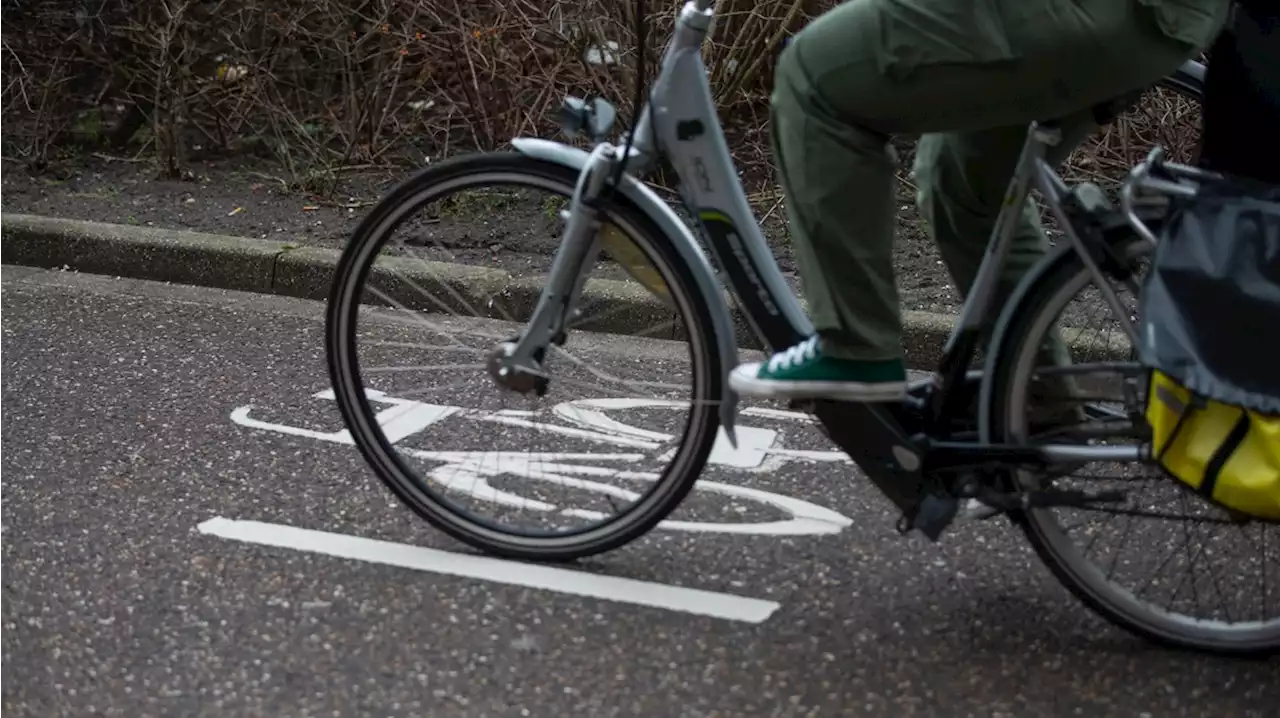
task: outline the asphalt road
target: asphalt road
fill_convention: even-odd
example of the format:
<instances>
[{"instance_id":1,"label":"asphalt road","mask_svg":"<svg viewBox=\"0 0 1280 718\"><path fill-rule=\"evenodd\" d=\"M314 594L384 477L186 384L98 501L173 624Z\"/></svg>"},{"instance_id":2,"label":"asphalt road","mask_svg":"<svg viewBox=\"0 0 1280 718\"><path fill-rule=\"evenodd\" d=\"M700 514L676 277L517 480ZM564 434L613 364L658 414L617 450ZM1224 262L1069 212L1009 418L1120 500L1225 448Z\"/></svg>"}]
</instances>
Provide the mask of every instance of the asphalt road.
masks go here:
<instances>
[{"instance_id":1,"label":"asphalt road","mask_svg":"<svg viewBox=\"0 0 1280 718\"><path fill-rule=\"evenodd\" d=\"M316 437L342 429L334 403L316 395L328 388L322 345L322 306L316 303L5 266L3 273L3 707L9 716L691 716L1265 716L1280 705L1280 662L1231 661L1158 649L1108 626L1074 601L1035 560L1022 538L1003 521L963 526L938 545L896 535L886 503L841 464L793 461L756 473L720 466L716 478L796 498L848 518L823 532L794 535L663 529L574 570L776 602L776 610L757 622L540 589L237 540L197 529L218 517L470 553L396 503L347 444ZM743 521L786 519L787 511L757 503L749 508L722 503L697 521L741 513ZM600 357L635 360L635 353L606 341L593 348ZM257 424L232 419L244 406Z\"/></svg>"}]
</instances>

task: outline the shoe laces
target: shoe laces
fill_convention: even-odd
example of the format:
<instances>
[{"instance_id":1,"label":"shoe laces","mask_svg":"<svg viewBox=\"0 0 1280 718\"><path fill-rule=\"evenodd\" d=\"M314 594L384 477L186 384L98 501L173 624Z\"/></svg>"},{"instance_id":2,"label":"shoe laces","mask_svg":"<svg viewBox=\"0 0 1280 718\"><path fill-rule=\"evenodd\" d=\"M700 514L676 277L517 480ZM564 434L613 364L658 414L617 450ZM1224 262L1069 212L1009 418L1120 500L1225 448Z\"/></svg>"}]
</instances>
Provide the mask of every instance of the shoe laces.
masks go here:
<instances>
[{"instance_id":1,"label":"shoe laces","mask_svg":"<svg viewBox=\"0 0 1280 718\"><path fill-rule=\"evenodd\" d=\"M814 336L802 342L772 356L768 362L768 371L773 372L792 368L797 365L816 358L818 349L818 337Z\"/></svg>"}]
</instances>

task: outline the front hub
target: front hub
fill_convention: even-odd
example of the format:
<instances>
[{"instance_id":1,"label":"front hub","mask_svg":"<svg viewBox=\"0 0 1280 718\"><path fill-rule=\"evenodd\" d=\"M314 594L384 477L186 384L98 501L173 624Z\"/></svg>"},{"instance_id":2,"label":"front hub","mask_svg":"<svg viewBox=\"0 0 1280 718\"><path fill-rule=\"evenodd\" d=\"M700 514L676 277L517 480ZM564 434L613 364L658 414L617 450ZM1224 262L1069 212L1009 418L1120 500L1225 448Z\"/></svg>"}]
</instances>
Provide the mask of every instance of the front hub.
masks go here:
<instances>
[{"instance_id":1,"label":"front hub","mask_svg":"<svg viewBox=\"0 0 1280 718\"><path fill-rule=\"evenodd\" d=\"M539 396L545 395L549 383L539 366L518 366L513 357L515 342L503 342L491 351L486 362L487 371L497 384L509 390L523 394L533 393Z\"/></svg>"}]
</instances>

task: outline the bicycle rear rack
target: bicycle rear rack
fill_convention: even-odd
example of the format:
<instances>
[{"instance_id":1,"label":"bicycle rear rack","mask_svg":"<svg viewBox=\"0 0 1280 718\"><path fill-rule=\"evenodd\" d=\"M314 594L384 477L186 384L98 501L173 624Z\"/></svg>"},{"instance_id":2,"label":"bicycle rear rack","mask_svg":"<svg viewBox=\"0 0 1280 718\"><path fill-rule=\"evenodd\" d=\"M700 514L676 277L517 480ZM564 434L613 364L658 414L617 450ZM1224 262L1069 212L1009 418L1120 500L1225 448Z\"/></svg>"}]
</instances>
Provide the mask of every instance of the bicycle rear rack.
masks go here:
<instances>
[{"instance_id":1,"label":"bicycle rear rack","mask_svg":"<svg viewBox=\"0 0 1280 718\"><path fill-rule=\"evenodd\" d=\"M1139 215L1134 190L1141 190L1184 198L1195 197L1201 182L1224 180L1223 175L1192 166L1166 161L1164 147L1158 146L1151 150L1146 159L1131 170L1121 187L1121 209L1130 226L1146 241L1154 247L1159 240Z\"/></svg>"}]
</instances>

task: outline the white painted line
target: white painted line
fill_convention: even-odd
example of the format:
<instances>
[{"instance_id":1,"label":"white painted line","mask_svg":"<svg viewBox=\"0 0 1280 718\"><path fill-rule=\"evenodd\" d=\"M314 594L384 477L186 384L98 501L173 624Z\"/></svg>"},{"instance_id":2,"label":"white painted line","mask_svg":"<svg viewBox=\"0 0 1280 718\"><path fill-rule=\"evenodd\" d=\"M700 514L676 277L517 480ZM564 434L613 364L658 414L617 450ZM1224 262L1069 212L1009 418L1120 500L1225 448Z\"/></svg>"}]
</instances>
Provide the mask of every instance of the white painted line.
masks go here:
<instances>
[{"instance_id":1,"label":"white painted line","mask_svg":"<svg viewBox=\"0 0 1280 718\"><path fill-rule=\"evenodd\" d=\"M442 574L483 580L587 597L751 623L762 623L781 606L777 602L669 585L486 557L459 554L428 548L262 522L233 520L217 516L198 525L199 532L238 541L273 546Z\"/></svg>"}]
</instances>

